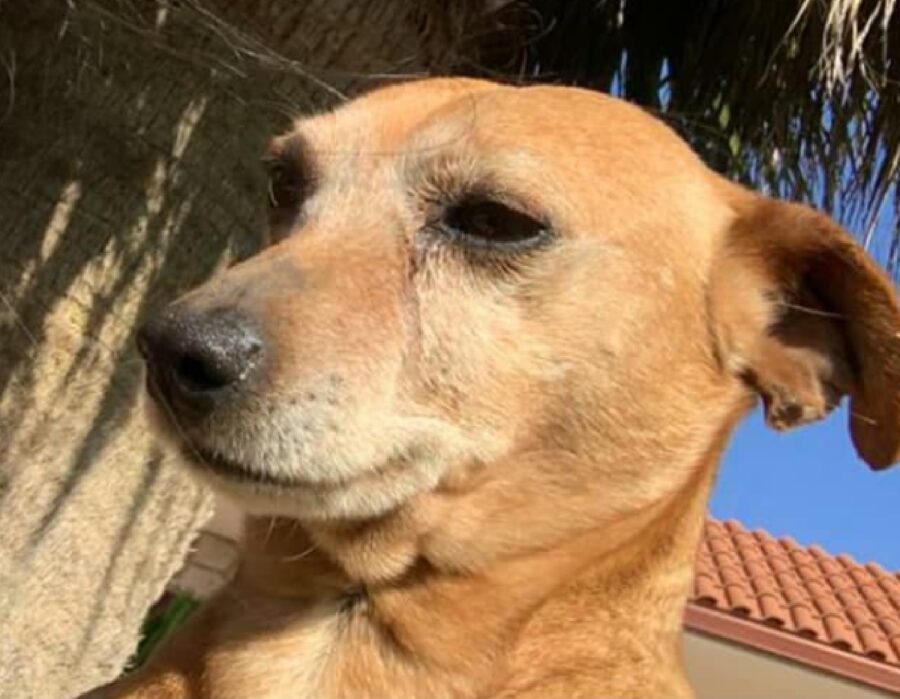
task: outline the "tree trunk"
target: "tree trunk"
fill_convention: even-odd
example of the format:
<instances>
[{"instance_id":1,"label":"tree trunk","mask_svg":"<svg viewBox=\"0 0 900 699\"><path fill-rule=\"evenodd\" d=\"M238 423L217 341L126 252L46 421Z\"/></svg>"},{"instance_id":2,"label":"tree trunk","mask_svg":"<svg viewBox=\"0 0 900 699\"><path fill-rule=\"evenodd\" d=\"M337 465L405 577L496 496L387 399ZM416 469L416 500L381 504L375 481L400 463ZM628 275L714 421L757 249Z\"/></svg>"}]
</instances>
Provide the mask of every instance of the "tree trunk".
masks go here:
<instances>
[{"instance_id":1,"label":"tree trunk","mask_svg":"<svg viewBox=\"0 0 900 699\"><path fill-rule=\"evenodd\" d=\"M459 18L445 26L446 13L400 0L264 0L258 1L0 0L0 239L0 683L4 697L70 697L117 675L135 645L143 614L183 558L194 530L209 513L210 496L186 477L147 432L141 416L140 366L133 347L133 330L142 318L232 257L251 250L261 229L266 191L257 162L269 135L288 126L290 116L337 101L370 74L419 72L444 60Z\"/></svg>"}]
</instances>

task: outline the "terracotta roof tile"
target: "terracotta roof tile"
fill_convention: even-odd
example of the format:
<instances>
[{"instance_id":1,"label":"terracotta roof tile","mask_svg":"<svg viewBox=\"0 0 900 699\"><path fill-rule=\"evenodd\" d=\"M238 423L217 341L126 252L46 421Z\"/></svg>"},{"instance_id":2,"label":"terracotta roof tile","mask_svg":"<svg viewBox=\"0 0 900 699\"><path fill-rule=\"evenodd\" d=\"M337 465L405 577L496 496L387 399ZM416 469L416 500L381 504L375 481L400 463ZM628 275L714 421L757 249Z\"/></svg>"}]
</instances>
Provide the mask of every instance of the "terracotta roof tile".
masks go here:
<instances>
[{"instance_id":1,"label":"terracotta roof tile","mask_svg":"<svg viewBox=\"0 0 900 699\"><path fill-rule=\"evenodd\" d=\"M863 565L846 555L831 556L819 546L803 547L789 537L776 539L763 531L748 531L736 520L720 521L709 519L699 548L692 603L760 623L772 628L880 662L900 667L900 577L873 563Z\"/></svg>"}]
</instances>

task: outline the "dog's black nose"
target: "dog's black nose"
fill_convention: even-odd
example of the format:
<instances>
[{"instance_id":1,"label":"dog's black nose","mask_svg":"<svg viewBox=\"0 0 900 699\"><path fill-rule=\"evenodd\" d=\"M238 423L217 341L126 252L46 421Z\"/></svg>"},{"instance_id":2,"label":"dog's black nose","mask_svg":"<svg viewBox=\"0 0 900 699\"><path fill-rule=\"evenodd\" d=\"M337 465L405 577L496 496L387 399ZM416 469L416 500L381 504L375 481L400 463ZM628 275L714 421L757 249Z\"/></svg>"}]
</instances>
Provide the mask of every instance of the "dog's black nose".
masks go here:
<instances>
[{"instance_id":1,"label":"dog's black nose","mask_svg":"<svg viewBox=\"0 0 900 699\"><path fill-rule=\"evenodd\" d=\"M238 389L248 381L261 359L263 342L256 327L247 317L232 311L194 312L175 306L153 319L139 330L137 339L139 351L147 363L148 373L148 388L155 398L163 400L174 412L201 415L208 413L220 403L235 395Z\"/></svg>"}]
</instances>

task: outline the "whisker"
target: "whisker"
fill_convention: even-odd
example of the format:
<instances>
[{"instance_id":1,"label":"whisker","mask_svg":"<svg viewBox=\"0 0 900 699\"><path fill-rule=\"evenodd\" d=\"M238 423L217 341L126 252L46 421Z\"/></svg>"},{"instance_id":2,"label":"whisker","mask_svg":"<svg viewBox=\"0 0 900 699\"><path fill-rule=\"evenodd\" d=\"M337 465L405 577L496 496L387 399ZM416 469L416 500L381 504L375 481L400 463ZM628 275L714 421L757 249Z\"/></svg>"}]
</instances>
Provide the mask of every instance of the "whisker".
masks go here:
<instances>
[{"instance_id":1,"label":"whisker","mask_svg":"<svg viewBox=\"0 0 900 699\"><path fill-rule=\"evenodd\" d=\"M281 560L285 562L289 562L299 560L308 556L314 552L318 548L313 544L305 550L300 553L284 557Z\"/></svg>"},{"instance_id":2,"label":"whisker","mask_svg":"<svg viewBox=\"0 0 900 699\"><path fill-rule=\"evenodd\" d=\"M848 410L849 414L860 421L873 426L877 426L879 424L877 420L852 410ZM834 410L840 407L840 402L836 402L834 403L828 403L826 406L829 413Z\"/></svg>"},{"instance_id":3,"label":"whisker","mask_svg":"<svg viewBox=\"0 0 900 699\"><path fill-rule=\"evenodd\" d=\"M262 543L262 547L264 550L270 541L276 527L276 523L277 519L274 515L269 518L269 522L266 534Z\"/></svg>"},{"instance_id":4,"label":"whisker","mask_svg":"<svg viewBox=\"0 0 900 699\"><path fill-rule=\"evenodd\" d=\"M840 319L844 317L843 314L838 313L792 303L784 301L777 301L778 305L791 309L818 316Z\"/></svg>"},{"instance_id":5,"label":"whisker","mask_svg":"<svg viewBox=\"0 0 900 699\"><path fill-rule=\"evenodd\" d=\"M861 414L854 411L850 411L850 414L857 419L865 423L873 426L877 426L879 424L878 421L870 417Z\"/></svg>"}]
</instances>

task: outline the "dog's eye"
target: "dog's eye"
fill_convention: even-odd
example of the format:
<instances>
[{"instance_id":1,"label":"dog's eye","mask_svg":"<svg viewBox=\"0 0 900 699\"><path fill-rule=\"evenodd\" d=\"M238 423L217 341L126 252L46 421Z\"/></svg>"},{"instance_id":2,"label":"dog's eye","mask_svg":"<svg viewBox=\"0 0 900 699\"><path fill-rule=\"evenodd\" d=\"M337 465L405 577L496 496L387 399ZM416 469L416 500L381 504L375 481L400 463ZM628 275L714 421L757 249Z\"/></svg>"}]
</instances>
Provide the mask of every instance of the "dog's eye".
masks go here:
<instances>
[{"instance_id":1,"label":"dog's eye","mask_svg":"<svg viewBox=\"0 0 900 699\"><path fill-rule=\"evenodd\" d=\"M473 247L492 248L526 248L545 241L549 234L549 228L545 223L523 212L496 201L485 199L472 199L459 202L448 207L444 212L440 227L443 232L462 243Z\"/></svg>"},{"instance_id":2,"label":"dog's eye","mask_svg":"<svg viewBox=\"0 0 900 699\"><path fill-rule=\"evenodd\" d=\"M269 209L290 208L297 206L301 201L304 194L305 184L304 179L298 171L280 163L269 166L268 201Z\"/></svg>"},{"instance_id":3,"label":"dog's eye","mask_svg":"<svg viewBox=\"0 0 900 699\"><path fill-rule=\"evenodd\" d=\"M313 181L302 169L289 163L275 162L268 165L268 241L275 243L290 235L303 224L303 206L313 190Z\"/></svg>"}]
</instances>

